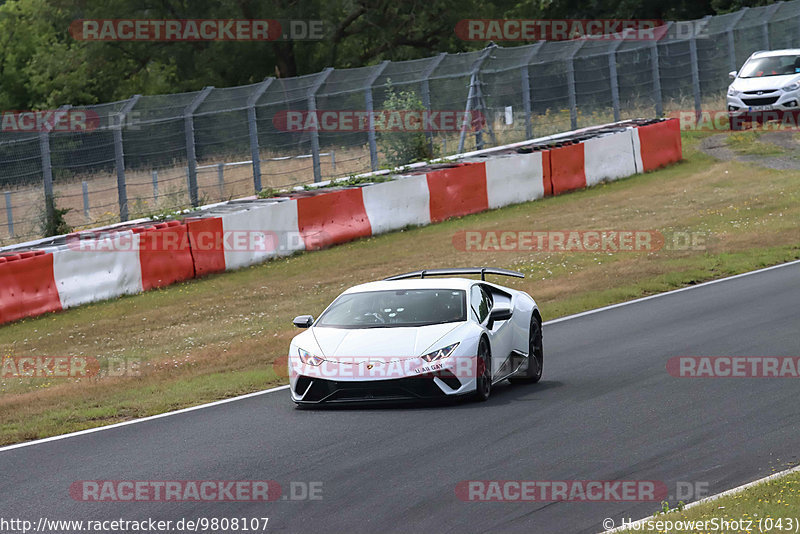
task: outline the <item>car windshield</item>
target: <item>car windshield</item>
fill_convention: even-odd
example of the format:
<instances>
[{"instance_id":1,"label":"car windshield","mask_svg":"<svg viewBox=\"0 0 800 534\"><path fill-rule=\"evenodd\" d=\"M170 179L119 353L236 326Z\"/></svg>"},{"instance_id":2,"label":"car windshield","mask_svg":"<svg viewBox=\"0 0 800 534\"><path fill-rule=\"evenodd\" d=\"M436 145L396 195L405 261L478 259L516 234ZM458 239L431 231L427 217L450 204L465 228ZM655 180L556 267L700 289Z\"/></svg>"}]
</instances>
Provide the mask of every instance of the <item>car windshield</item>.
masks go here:
<instances>
[{"instance_id":1,"label":"car windshield","mask_svg":"<svg viewBox=\"0 0 800 534\"><path fill-rule=\"evenodd\" d=\"M800 73L800 56L792 55L787 55L783 56L775 56L755 58L748 61L743 67L739 75L740 78L753 78L793 74Z\"/></svg>"},{"instance_id":2,"label":"car windshield","mask_svg":"<svg viewBox=\"0 0 800 534\"><path fill-rule=\"evenodd\" d=\"M462 321L466 321L466 292L462 290L442 289L413 289L409 290L397 290L362 292L342 295L324 312L315 326L322 327L349 328L412 327Z\"/></svg>"}]
</instances>

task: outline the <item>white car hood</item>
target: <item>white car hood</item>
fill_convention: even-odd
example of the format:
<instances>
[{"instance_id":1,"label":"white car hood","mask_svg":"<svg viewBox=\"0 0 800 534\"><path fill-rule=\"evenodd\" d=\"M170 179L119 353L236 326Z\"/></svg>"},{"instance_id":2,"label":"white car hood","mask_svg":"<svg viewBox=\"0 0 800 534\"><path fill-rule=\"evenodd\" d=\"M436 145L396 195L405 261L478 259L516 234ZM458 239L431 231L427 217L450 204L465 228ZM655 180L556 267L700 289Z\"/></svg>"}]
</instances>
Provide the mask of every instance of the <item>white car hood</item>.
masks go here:
<instances>
[{"instance_id":1,"label":"white car hood","mask_svg":"<svg viewBox=\"0 0 800 534\"><path fill-rule=\"evenodd\" d=\"M456 322L417 327L396 327L382 328L348 329L324 327L312 327L312 332L322 352L321 356L332 357L413 357L423 355L427 349L435 350L439 348L431 346L444 336L466 323L462 322Z\"/></svg>"},{"instance_id":2,"label":"white car hood","mask_svg":"<svg viewBox=\"0 0 800 534\"><path fill-rule=\"evenodd\" d=\"M732 84L735 90L740 91L774 90L779 89L792 83L800 79L797 74L791 74L787 75L781 75L751 78L737 78Z\"/></svg>"}]
</instances>

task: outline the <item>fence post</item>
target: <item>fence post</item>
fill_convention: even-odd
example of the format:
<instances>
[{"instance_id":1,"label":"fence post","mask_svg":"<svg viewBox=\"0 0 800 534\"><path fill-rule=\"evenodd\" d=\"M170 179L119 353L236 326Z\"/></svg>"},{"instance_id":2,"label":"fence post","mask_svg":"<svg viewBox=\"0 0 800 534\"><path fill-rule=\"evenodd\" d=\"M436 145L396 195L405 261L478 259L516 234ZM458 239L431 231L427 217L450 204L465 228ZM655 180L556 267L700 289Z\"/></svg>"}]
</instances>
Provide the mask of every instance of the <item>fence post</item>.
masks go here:
<instances>
[{"instance_id":1,"label":"fence post","mask_svg":"<svg viewBox=\"0 0 800 534\"><path fill-rule=\"evenodd\" d=\"M770 45L769 30L769 24L774 14L780 6L782 2L778 2L768 6L766 9L767 12L762 25L763 48L768 51L771 47Z\"/></svg>"},{"instance_id":2,"label":"fence post","mask_svg":"<svg viewBox=\"0 0 800 534\"><path fill-rule=\"evenodd\" d=\"M335 151L332 147L330 150L330 154L332 170L335 174L336 170Z\"/></svg>"},{"instance_id":3,"label":"fence post","mask_svg":"<svg viewBox=\"0 0 800 534\"><path fill-rule=\"evenodd\" d=\"M314 83L309 89L307 94L308 104L308 110L309 114L316 115L316 93L333 71L333 67L328 67L320 73ZM316 183L321 181L320 157L319 135L318 128L311 130L311 141L314 182Z\"/></svg>"},{"instance_id":4,"label":"fence post","mask_svg":"<svg viewBox=\"0 0 800 534\"><path fill-rule=\"evenodd\" d=\"M436 58L435 56L422 74L421 89L421 95L423 104L428 114L432 113L430 95L429 78L442 61L447 55L447 53L440 53ZM425 134L428 141L429 149L432 155L434 152L434 135L432 131L426 131Z\"/></svg>"},{"instance_id":5,"label":"fence post","mask_svg":"<svg viewBox=\"0 0 800 534\"><path fill-rule=\"evenodd\" d=\"M663 101L660 74L658 43L657 39L656 40L651 41L650 53L651 65L651 75L653 82L653 95L655 106L656 117L663 117ZM668 21L665 33L668 33L673 23Z\"/></svg>"},{"instance_id":6,"label":"fence post","mask_svg":"<svg viewBox=\"0 0 800 534\"><path fill-rule=\"evenodd\" d=\"M158 201L159 192L158 183L158 171L153 169L152 174L152 180L153 190L154 202Z\"/></svg>"},{"instance_id":7,"label":"fence post","mask_svg":"<svg viewBox=\"0 0 800 534\"><path fill-rule=\"evenodd\" d=\"M14 227L11 193L6 191L4 194L5 198L5 202L7 215L7 220L9 231L9 235L13 237L15 236Z\"/></svg>"},{"instance_id":8,"label":"fence post","mask_svg":"<svg viewBox=\"0 0 800 534\"><path fill-rule=\"evenodd\" d=\"M367 113L368 125L368 141L370 154L371 170L376 171L379 167L373 111L373 103L372 86L377 79L389 64L389 60L382 61L382 63L375 67L366 81L365 88L365 108Z\"/></svg>"},{"instance_id":9,"label":"fence post","mask_svg":"<svg viewBox=\"0 0 800 534\"><path fill-rule=\"evenodd\" d=\"M45 201L46 219L49 225L54 225L55 219L53 189L53 181L49 137L49 129L43 128L40 132L39 136L41 161Z\"/></svg>"},{"instance_id":10,"label":"fence post","mask_svg":"<svg viewBox=\"0 0 800 534\"><path fill-rule=\"evenodd\" d=\"M89 201L88 184L86 181L82 181L82 190L83 204L83 208L85 219L89 220L90 216L89 211Z\"/></svg>"},{"instance_id":11,"label":"fence post","mask_svg":"<svg viewBox=\"0 0 800 534\"><path fill-rule=\"evenodd\" d=\"M579 40L574 48L570 53L566 61L566 68L568 97L570 112L570 119L571 129L573 130L577 129L577 110L576 85L574 71L574 57L586 41Z\"/></svg>"},{"instance_id":12,"label":"fence post","mask_svg":"<svg viewBox=\"0 0 800 534\"><path fill-rule=\"evenodd\" d=\"M470 76L470 82L466 105L465 114L460 133L458 149L458 154L463 152L467 129L471 118L470 112L474 109L474 101L479 90L478 86L480 82L478 79L479 70L484 60L488 57L492 50L496 45L491 44L484 49L479 57L472 65ZM481 128L476 134L476 146L482 144Z\"/></svg>"},{"instance_id":13,"label":"fence post","mask_svg":"<svg viewBox=\"0 0 800 534\"><path fill-rule=\"evenodd\" d=\"M199 93L184 110L184 117L187 160L187 186L189 190L189 195L192 206L197 207L199 203L197 180L196 162L195 141L193 118L193 114L202 102L212 90L214 86L209 86L202 89Z\"/></svg>"},{"instance_id":14,"label":"fence post","mask_svg":"<svg viewBox=\"0 0 800 534\"><path fill-rule=\"evenodd\" d=\"M727 36L729 57L729 66L731 71L738 70L736 56L734 31L736 26L743 17L749 8L745 7L737 12L737 15L731 24L727 32Z\"/></svg>"},{"instance_id":15,"label":"fence post","mask_svg":"<svg viewBox=\"0 0 800 534\"><path fill-rule=\"evenodd\" d=\"M117 178L118 197L118 201L120 213L120 221L127 221L129 217L127 194L123 145L122 129L127 115L138 101L141 95L134 95L123 107L116 117L118 123L112 125L114 142L115 162ZM88 209L86 209L86 216L88 220ZM88 198L88 195L84 198Z\"/></svg>"},{"instance_id":16,"label":"fence post","mask_svg":"<svg viewBox=\"0 0 800 534\"><path fill-rule=\"evenodd\" d=\"M544 41L539 41L532 45L530 51L525 57L523 66L520 69L522 92L523 109L525 117L525 140L533 138L532 117L532 97L530 89L530 83L529 70L530 62L533 57L543 45Z\"/></svg>"},{"instance_id":17,"label":"fence post","mask_svg":"<svg viewBox=\"0 0 800 534\"><path fill-rule=\"evenodd\" d=\"M617 51L622 42L621 38L613 42L609 51L608 58L612 104L614 120L615 122L620 121L620 108L619 85L617 66Z\"/></svg>"},{"instance_id":18,"label":"fence post","mask_svg":"<svg viewBox=\"0 0 800 534\"><path fill-rule=\"evenodd\" d=\"M694 34L689 40L690 57L691 67L691 77L695 111L697 117L701 116L701 99L699 77L699 71L696 38Z\"/></svg>"},{"instance_id":19,"label":"fence post","mask_svg":"<svg viewBox=\"0 0 800 534\"><path fill-rule=\"evenodd\" d=\"M224 163L219 163L217 166L218 181L218 185L220 193L220 199L224 199L225 195L224 188Z\"/></svg>"},{"instance_id":20,"label":"fence post","mask_svg":"<svg viewBox=\"0 0 800 534\"><path fill-rule=\"evenodd\" d=\"M255 91L248 99L247 106L249 138L253 175L254 188L257 194L262 190L260 159L260 153L256 117L256 111L255 106L258 100L268 88L274 80L272 76L263 81Z\"/></svg>"}]
</instances>

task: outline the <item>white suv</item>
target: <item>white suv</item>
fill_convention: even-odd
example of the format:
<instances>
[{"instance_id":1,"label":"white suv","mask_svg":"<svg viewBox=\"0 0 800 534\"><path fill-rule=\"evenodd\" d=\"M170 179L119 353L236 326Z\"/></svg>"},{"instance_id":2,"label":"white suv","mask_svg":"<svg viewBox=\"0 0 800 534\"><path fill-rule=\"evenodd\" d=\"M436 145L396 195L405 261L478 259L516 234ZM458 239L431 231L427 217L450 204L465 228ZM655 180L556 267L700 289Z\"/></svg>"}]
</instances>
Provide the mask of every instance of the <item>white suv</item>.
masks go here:
<instances>
[{"instance_id":1,"label":"white suv","mask_svg":"<svg viewBox=\"0 0 800 534\"><path fill-rule=\"evenodd\" d=\"M744 64L739 72L732 71L729 75L732 80L727 92L727 109L731 118L731 129L734 129L734 118L751 116L771 118L772 113L766 114L762 112L783 112L800 110L800 49L786 49L771 51L761 51L753 53ZM779 118L776 113L774 118Z\"/></svg>"}]
</instances>

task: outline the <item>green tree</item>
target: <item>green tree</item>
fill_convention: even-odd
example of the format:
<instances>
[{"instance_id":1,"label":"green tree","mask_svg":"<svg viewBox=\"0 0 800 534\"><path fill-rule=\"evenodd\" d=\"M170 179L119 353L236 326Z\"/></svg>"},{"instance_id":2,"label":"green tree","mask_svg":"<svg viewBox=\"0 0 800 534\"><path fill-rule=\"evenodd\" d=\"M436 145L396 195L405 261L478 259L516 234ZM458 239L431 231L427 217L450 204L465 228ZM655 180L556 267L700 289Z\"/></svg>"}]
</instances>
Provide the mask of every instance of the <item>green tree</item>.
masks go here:
<instances>
[{"instance_id":1,"label":"green tree","mask_svg":"<svg viewBox=\"0 0 800 534\"><path fill-rule=\"evenodd\" d=\"M411 163L433 159L438 153L438 145L432 150L424 132L390 131L383 131L378 136L386 167L393 168ZM387 79L386 95L384 103L384 111L404 111L411 110L424 111L425 108L422 101L415 92L407 90L397 90L391 85L391 81Z\"/></svg>"}]
</instances>

